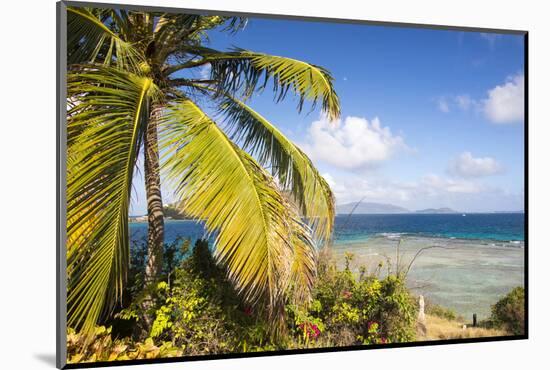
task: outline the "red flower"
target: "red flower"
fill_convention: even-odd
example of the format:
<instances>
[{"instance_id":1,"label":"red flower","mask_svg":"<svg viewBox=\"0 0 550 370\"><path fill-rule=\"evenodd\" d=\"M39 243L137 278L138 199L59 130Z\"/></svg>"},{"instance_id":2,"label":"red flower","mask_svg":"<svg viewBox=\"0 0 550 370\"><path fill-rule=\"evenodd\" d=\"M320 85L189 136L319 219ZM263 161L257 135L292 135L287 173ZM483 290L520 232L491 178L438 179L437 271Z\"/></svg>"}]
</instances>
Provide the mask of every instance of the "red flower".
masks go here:
<instances>
[{"instance_id":1,"label":"red flower","mask_svg":"<svg viewBox=\"0 0 550 370\"><path fill-rule=\"evenodd\" d=\"M344 299L348 299L351 298L352 294L350 291L346 290L342 292L342 295Z\"/></svg>"},{"instance_id":2,"label":"red flower","mask_svg":"<svg viewBox=\"0 0 550 370\"><path fill-rule=\"evenodd\" d=\"M380 343L384 344L388 343L388 341L386 337L381 337L380 339Z\"/></svg>"},{"instance_id":3,"label":"red flower","mask_svg":"<svg viewBox=\"0 0 550 370\"><path fill-rule=\"evenodd\" d=\"M252 317L252 308L250 306L246 306L244 309L244 313L245 315L250 317L251 315Z\"/></svg>"},{"instance_id":4,"label":"red flower","mask_svg":"<svg viewBox=\"0 0 550 370\"><path fill-rule=\"evenodd\" d=\"M310 323L302 323L298 325L298 328L303 332L305 332L305 337L316 339L320 334L321 333L317 325Z\"/></svg>"},{"instance_id":5,"label":"red flower","mask_svg":"<svg viewBox=\"0 0 550 370\"><path fill-rule=\"evenodd\" d=\"M320 335L320 331L318 327L314 324L311 324L311 328L313 332L313 337L316 338Z\"/></svg>"}]
</instances>

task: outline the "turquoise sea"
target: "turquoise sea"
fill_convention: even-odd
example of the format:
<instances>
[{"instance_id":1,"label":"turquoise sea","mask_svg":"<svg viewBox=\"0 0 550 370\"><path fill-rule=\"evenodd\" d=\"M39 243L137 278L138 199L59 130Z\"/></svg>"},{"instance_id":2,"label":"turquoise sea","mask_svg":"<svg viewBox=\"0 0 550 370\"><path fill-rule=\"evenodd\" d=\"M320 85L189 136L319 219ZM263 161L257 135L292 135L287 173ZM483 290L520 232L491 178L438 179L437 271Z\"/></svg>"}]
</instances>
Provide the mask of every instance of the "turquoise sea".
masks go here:
<instances>
[{"instance_id":1,"label":"turquoise sea","mask_svg":"<svg viewBox=\"0 0 550 370\"><path fill-rule=\"evenodd\" d=\"M338 216L336 220L335 233L335 242L342 242L367 238L382 234L408 235L447 238L470 239L505 242L524 241L524 215L519 213L492 213L490 214L407 214Z\"/></svg>"},{"instance_id":2,"label":"turquoise sea","mask_svg":"<svg viewBox=\"0 0 550 370\"><path fill-rule=\"evenodd\" d=\"M485 214L475 213L473 214L406 214L338 215L335 221L334 240L335 244L353 241L360 241L379 236L419 236L445 238L451 238L515 244L521 245L524 240L524 215L520 213L489 213ZM180 220L167 220L165 242L170 243L178 237L185 237L193 240L204 237L206 234L202 224L194 221ZM130 223L131 240L138 240L147 236L147 223Z\"/></svg>"}]
</instances>

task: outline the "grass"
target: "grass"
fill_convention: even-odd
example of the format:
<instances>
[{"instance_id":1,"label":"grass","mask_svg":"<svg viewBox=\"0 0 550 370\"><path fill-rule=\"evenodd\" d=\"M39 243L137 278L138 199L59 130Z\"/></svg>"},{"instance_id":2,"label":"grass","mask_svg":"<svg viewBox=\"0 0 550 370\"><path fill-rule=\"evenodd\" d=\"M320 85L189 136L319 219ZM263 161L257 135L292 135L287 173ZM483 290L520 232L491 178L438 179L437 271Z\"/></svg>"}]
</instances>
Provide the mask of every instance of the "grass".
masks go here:
<instances>
[{"instance_id":1,"label":"grass","mask_svg":"<svg viewBox=\"0 0 550 370\"><path fill-rule=\"evenodd\" d=\"M417 341L436 340L461 339L468 338L492 337L509 335L506 331L502 330L477 327L472 327L466 324L465 322L456 320L451 320L431 315L426 315L426 331L425 335L421 330L418 331L417 336Z\"/></svg>"}]
</instances>

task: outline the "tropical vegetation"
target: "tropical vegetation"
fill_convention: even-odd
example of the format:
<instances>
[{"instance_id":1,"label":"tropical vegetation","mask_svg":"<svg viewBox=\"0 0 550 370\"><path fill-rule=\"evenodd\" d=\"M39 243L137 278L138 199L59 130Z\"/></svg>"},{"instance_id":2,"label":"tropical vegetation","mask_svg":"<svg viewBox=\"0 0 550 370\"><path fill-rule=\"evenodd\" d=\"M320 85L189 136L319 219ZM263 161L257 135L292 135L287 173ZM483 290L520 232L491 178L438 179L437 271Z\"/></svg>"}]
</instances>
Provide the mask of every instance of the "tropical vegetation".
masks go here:
<instances>
[{"instance_id":1,"label":"tropical vegetation","mask_svg":"<svg viewBox=\"0 0 550 370\"><path fill-rule=\"evenodd\" d=\"M513 289L498 301L491 307L491 315L485 324L490 327L502 328L514 335L523 335L525 332L525 292L524 288L518 286Z\"/></svg>"},{"instance_id":2,"label":"tropical vegetation","mask_svg":"<svg viewBox=\"0 0 550 370\"><path fill-rule=\"evenodd\" d=\"M165 247L166 257L159 282L143 291L142 280L145 273L146 243L139 244L132 255L131 265L132 279L127 290L126 304L112 317L94 328L90 338L69 328L68 337L68 362L105 361L228 353L241 353L289 349L316 348L393 343L414 340L417 310L415 299L404 286L402 279L394 275L382 276L380 272L356 274L348 263L343 269L329 250L324 249L317 260L318 276L313 286L311 304L301 306L289 298L285 303L283 324L277 337L270 336L272 322L257 307L244 302L232 283L228 280L224 268L218 265L206 241L200 240L192 247L189 240L181 240ZM144 315L141 300L153 296L155 304L148 308L147 315L153 318L153 324L149 327L141 319ZM85 345L88 338L90 345Z\"/></svg>"},{"instance_id":3,"label":"tropical vegetation","mask_svg":"<svg viewBox=\"0 0 550 370\"><path fill-rule=\"evenodd\" d=\"M271 322L258 308L243 301L227 276L225 269L217 263L206 240L198 240L193 246L189 239L181 239L165 246L165 257L158 283L143 290L147 241L136 244L131 255L131 278L125 291L125 303L116 314L105 320L88 334L69 328L67 335L68 362L72 363L102 361L112 361L232 353L261 352L279 350L367 345L380 345L421 340L473 338L518 334L508 329L517 320L505 315L498 323L491 319L476 328L468 325L452 311L432 303L426 304L427 332L422 333L417 326L418 307L416 298L405 287L404 276L389 272L380 266L370 272L366 267L354 263L352 254L346 254L343 262L328 249L322 249L316 263L318 274L313 287L311 303L307 305L298 305L290 299L285 302L282 332L277 338L270 335ZM144 308L154 324L149 326L142 321ZM146 308L141 303L147 297L154 297L154 304ZM516 297L519 287L509 295ZM522 300L513 300L521 306ZM508 305L497 303L495 307Z\"/></svg>"},{"instance_id":4,"label":"tropical vegetation","mask_svg":"<svg viewBox=\"0 0 550 370\"><path fill-rule=\"evenodd\" d=\"M279 324L272 334L282 327L285 298L293 291L292 299L301 304L310 301L315 274L316 244L330 239L334 215L333 197L329 186L305 154L268 120L245 103L252 95L271 88L279 102L290 92L298 97L298 111L308 101L321 105L322 111L331 119L339 117L339 102L328 71L311 63L242 49L219 51L206 47L210 31L216 29L230 33L238 32L247 24L244 18L187 14L151 13L112 9L68 7L67 217L68 325L91 334L96 324L109 317L122 301L128 278L130 252L128 222L128 212L138 157L143 154L149 225L144 286L157 283L163 262L164 219L160 177L175 189L179 209L194 219L203 220L210 233L216 233L215 260L226 269L229 279L241 298L249 304L265 308L263 313ZM205 66L209 68L208 77L198 77ZM155 304L150 296L144 303L147 308Z\"/></svg>"}]
</instances>

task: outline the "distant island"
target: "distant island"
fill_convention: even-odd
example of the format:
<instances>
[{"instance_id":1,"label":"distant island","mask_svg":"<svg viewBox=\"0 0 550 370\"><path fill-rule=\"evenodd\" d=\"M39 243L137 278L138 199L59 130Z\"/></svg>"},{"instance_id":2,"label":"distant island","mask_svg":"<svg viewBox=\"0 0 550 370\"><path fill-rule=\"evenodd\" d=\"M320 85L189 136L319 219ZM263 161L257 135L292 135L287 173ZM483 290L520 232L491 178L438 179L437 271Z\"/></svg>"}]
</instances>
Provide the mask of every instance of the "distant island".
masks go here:
<instances>
[{"instance_id":1,"label":"distant island","mask_svg":"<svg viewBox=\"0 0 550 370\"><path fill-rule=\"evenodd\" d=\"M431 214L444 214L459 213L459 212L450 208L446 207L441 207L443 208L430 208L421 210L417 210L416 213Z\"/></svg>"},{"instance_id":2,"label":"distant island","mask_svg":"<svg viewBox=\"0 0 550 370\"><path fill-rule=\"evenodd\" d=\"M397 206L390 204L377 203L369 202L362 202L358 204L357 202L352 202L354 203L350 203L339 205L338 204L336 208L337 214L348 214L352 213L355 214L394 214L411 213L411 211L405 208Z\"/></svg>"},{"instance_id":3,"label":"distant island","mask_svg":"<svg viewBox=\"0 0 550 370\"><path fill-rule=\"evenodd\" d=\"M360 203L354 202L338 205L336 207L336 213L339 214L405 214L413 213L422 214L448 214L461 213L448 207L434 208L429 208L420 210L412 211L403 207L398 206L391 204L368 202L362 202Z\"/></svg>"},{"instance_id":4,"label":"distant island","mask_svg":"<svg viewBox=\"0 0 550 370\"><path fill-rule=\"evenodd\" d=\"M371 202L354 202L344 204L336 205L336 213L341 215L356 214L456 214L461 212L448 207L434 208L430 208L413 211L402 207L391 204ZM170 220L187 220L192 219L177 209L176 204L165 204L163 207L165 219ZM147 215L134 215L129 217L129 222L147 222ZM518 211L499 211L477 212L467 212L470 213L524 213L523 209Z\"/></svg>"}]
</instances>

